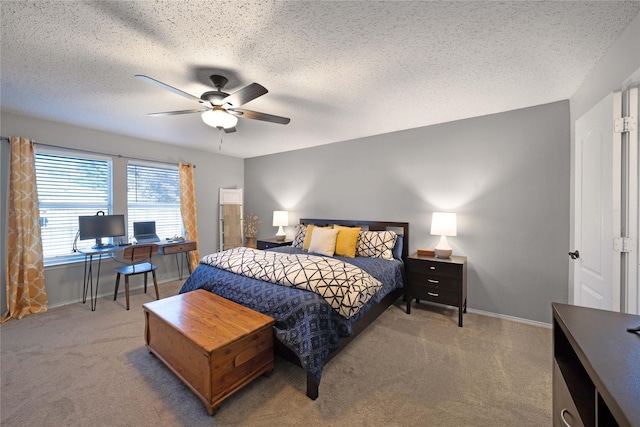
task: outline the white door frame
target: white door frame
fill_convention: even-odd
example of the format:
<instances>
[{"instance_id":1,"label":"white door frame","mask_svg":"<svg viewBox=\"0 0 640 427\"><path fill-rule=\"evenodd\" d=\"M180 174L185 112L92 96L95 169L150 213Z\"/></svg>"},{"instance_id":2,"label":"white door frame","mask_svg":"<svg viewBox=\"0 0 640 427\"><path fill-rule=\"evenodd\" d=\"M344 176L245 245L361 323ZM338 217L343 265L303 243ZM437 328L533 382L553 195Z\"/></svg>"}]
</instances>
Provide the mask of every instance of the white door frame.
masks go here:
<instances>
[{"instance_id":1,"label":"white door frame","mask_svg":"<svg viewBox=\"0 0 640 427\"><path fill-rule=\"evenodd\" d=\"M637 123L640 104L638 83L636 80L635 87L628 88L623 92L622 109L623 116L635 118L636 126L631 125L628 132L622 133L622 140L623 172L622 176L623 184L623 190L626 195L626 206L623 211L622 226L622 236L626 237L628 242L627 252L623 253L623 260L622 273L625 277L626 289L624 289L622 311L635 314L640 314L640 294L638 245L640 222L639 213L640 209L639 166L640 160L638 146L640 142Z\"/></svg>"}]
</instances>

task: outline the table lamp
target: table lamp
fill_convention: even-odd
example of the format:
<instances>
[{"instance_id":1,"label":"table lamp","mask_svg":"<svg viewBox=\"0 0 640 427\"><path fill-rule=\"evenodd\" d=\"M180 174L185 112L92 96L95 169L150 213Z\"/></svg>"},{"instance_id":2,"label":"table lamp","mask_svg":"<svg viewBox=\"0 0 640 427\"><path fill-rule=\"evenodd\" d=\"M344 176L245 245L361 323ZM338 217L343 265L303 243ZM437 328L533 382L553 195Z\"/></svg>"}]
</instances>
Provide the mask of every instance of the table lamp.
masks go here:
<instances>
[{"instance_id":1,"label":"table lamp","mask_svg":"<svg viewBox=\"0 0 640 427\"><path fill-rule=\"evenodd\" d=\"M447 236L457 236L456 213L450 213L434 212L432 218L430 235L440 235L441 238L438 244L435 248L435 255L439 258L448 258L452 255L452 250L447 241Z\"/></svg>"},{"instance_id":2,"label":"table lamp","mask_svg":"<svg viewBox=\"0 0 640 427\"><path fill-rule=\"evenodd\" d=\"M278 231L276 234L276 241L284 241L286 236L286 235L282 227L289 225L288 215L288 211L274 211L273 216L273 227L279 227Z\"/></svg>"}]
</instances>

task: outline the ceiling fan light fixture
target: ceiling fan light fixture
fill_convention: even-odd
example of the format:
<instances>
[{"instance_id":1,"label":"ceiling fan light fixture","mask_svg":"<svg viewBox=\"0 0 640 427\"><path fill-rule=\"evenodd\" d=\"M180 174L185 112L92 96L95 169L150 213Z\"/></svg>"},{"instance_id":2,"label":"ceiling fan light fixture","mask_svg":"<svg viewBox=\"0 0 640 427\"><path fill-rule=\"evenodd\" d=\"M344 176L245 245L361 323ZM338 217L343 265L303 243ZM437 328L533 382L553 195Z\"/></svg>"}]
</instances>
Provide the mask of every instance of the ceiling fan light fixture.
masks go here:
<instances>
[{"instance_id":1,"label":"ceiling fan light fixture","mask_svg":"<svg viewBox=\"0 0 640 427\"><path fill-rule=\"evenodd\" d=\"M228 113L224 108L218 106L214 106L212 110L207 111L202 114L202 120L208 125L212 127L221 128L227 129L235 127L238 121L237 117Z\"/></svg>"},{"instance_id":2,"label":"ceiling fan light fixture","mask_svg":"<svg viewBox=\"0 0 640 427\"><path fill-rule=\"evenodd\" d=\"M227 133L235 132L238 117L286 125L290 122L289 118L237 108L269 92L267 89L258 83L253 83L231 94L223 93L222 89L228 81L224 76L214 75L210 77L217 90L203 93L199 98L181 90L144 75L135 75L141 80L196 102L200 105L200 109L194 109L153 113L148 115L153 116L180 115L184 114L201 113L201 117L204 123L212 127L222 129Z\"/></svg>"}]
</instances>

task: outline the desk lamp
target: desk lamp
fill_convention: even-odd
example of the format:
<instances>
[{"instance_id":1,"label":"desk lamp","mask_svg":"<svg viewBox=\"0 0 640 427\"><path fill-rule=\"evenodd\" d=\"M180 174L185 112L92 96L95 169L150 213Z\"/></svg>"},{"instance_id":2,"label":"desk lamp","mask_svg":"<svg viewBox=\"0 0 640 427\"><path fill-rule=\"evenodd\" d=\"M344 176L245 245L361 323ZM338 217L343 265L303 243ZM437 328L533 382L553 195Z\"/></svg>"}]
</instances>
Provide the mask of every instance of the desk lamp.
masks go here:
<instances>
[{"instance_id":1,"label":"desk lamp","mask_svg":"<svg viewBox=\"0 0 640 427\"><path fill-rule=\"evenodd\" d=\"M450 213L434 212L432 218L430 235L440 235L441 238L438 244L435 248L435 255L439 258L448 258L452 255L452 250L447 241L447 236L457 236L456 213Z\"/></svg>"}]
</instances>

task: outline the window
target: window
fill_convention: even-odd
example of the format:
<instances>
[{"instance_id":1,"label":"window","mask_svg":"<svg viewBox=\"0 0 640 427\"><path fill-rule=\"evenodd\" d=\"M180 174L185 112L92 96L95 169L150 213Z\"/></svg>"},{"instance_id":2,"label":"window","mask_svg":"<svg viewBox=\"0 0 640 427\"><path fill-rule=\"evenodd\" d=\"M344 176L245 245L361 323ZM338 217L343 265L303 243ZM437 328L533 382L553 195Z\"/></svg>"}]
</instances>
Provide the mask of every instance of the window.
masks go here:
<instances>
[{"instance_id":1,"label":"window","mask_svg":"<svg viewBox=\"0 0 640 427\"><path fill-rule=\"evenodd\" d=\"M99 211L113 215L114 197L118 206L125 204L124 181L115 180L117 185L122 185L122 190L113 189L113 159L108 155L88 154L63 149L37 148L35 162L44 260L45 266L65 263L83 259L82 255L73 251L74 247L78 249L89 249L95 244L95 240L77 241L79 216L94 215ZM127 164L127 203L128 237L133 238L133 221L156 221L156 234L162 239L183 234L180 206L180 180L177 166L131 160Z\"/></svg>"},{"instance_id":2,"label":"window","mask_svg":"<svg viewBox=\"0 0 640 427\"><path fill-rule=\"evenodd\" d=\"M137 162L129 162L127 168L128 228L128 235L133 238L133 222L144 221L156 221L156 233L161 239L183 235L183 231L180 204L180 179L177 167Z\"/></svg>"},{"instance_id":3,"label":"window","mask_svg":"<svg viewBox=\"0 0 640 427\"><path fill-rule=\"evenodd\" d=\"M37 149L35 159L44 263L49 265L62 263L78 259L79 255L73 251L78 229L78 216L87 215L95 215L97 211L103 211L107 214L111 213L112 205L112 163L110 158L83 154L79 155L69 152L60 152ZM95 239L85 241L77 241L77 249L88 249L95 244Z\"/></svg>"}]
</instances>

